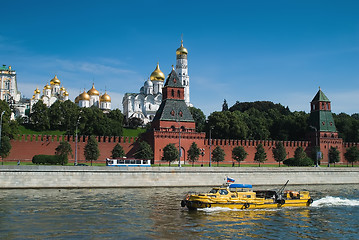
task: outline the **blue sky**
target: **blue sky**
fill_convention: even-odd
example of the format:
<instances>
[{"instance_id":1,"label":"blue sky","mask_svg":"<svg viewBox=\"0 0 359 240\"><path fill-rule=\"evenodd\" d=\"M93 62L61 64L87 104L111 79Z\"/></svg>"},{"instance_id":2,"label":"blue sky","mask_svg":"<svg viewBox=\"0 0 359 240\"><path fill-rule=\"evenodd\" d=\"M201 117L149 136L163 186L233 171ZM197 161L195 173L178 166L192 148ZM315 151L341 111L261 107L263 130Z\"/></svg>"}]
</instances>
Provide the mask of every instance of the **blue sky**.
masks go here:
<instances>
[{"instance_id":1,"label":"blue sky","mask_svg":"<svg viewBox=\"0 0 359 240\"><path fill-rule=\"evenodd\" d=\"M309 103L315 95L319 86L332 102L332 111L336 113L345 112L351 114L359 111L359 1L354 0L338 1L259 1L134 1L22 1L14 0L1 3L0 64L11 65L17 72L18 86L24 97L31 97L36 87L43 88L56 74L70 94L71 101L84 89L89 90L94 82L96 88L102 93L106 90L112 98L112 107L122 109L122 98L125 92L138 92L140 88L159 62L161 70L167 75L175 63L175 51L180 46L181 34L183 34L184 45L188 50L188 70L190 78L191 101L195 107L202 109L207 116L212 112L220 110L225 98L231 107L236 101L250 101L267 100L287 106L293 111L309 111Z\"/></svg>"}]
</instances>

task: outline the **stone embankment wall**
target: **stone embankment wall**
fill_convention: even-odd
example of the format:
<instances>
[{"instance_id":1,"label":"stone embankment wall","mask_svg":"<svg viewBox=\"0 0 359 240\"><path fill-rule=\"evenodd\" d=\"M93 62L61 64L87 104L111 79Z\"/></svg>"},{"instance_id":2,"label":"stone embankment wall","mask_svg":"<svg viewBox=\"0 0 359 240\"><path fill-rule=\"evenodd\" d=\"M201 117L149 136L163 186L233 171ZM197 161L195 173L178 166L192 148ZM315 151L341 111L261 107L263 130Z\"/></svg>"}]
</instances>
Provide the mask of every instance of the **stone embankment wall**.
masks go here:
<instances>
[{"instance_id":1,"label":"stone embankment wall","mask_svg":"<svg viewBox=\"0 0 359 240\"><path fill-rule=\"evenodd\" d=\"M171 167L124 168L112 167L48 166L0 166L0 188L81 188L132 187L183 187L206 186L217 186L223 184L226 175L236 179L236 182L257 185L282 185L289 179L289 185L332 184L359 184L359 168L253 168L225 168L189 167L185 168Z\"/></svg>"}]
</instances>

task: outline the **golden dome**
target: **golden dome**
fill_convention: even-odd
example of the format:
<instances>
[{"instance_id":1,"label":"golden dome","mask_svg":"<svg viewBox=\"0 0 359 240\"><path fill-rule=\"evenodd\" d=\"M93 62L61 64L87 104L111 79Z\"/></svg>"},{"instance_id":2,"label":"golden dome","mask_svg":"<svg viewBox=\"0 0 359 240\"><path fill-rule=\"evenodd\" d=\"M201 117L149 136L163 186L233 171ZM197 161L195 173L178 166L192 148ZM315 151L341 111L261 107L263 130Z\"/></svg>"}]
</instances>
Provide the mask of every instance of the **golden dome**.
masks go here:
<instances>
[{"instance_id":1,"label":"golden dome","mask_svg":"<svg viewBox=\"0 0 359 240\"><path fill-rule=\"evenodd\" d=\"M60 91L66 91L66 89L62 86L60 89Z\"/></svg>"},{"instance_id":2,"label":"golden dome","mask_svg":"<svg viewBox=\"0 0 359 240\"><path fill-rule=\"evenodd\" d=\"M160 70L159 65L159 63L157 63L157 66L155 70L151 73L150 78L151 81L164 81L165 77L164 73Z\"/></svg>"},{"instance_id":3,"label":"golden dome","mask_svg":"<svg viewBox=\"0 0 359 240\"><path fill-rule=\"evenodd\" d=\"M66 90L63 94L63 96L69 96L69 94Z\"/></svg>"},{"instance_id":4,"label":"golden dome","mask_svg":"<svg viewBox=\"0 0 359 240\"><path fill-rule=\"evenodd\" d=\"M184 47L183 46L183 40L181 40L181 45L176 51L176 55L183 55L183 54L187 55L188 53L187 49Z\"/></svg>"},{"instance_id":5,"label":"golden dome","mask_svg":"<svg viewBox=\"0 0 359 240\"><path fill-rule=\"evenodd\" d=\"M34 94L40 94L42 92L37 88L34 90Z\"/></svg>"},{"instance_id":6,"label":"golden dome","mask_svg":"<svg viewBox=\"0 0 359 240\"><path fill-rule=\"evenodd\" d=\"M100 101L103 102L111 102L111 97L105 92L106 93L102 95Z\"/></svg>"},{"instance_id":7,"label":"golden dome","mask_svg":"<svg viewBox=\"0 0 359 240\"><path fill-rule=\"evenodd\" d=\"M78 105L79 101L79 97L78 95L75 99L75 103L77 103Z\"/></svg>"},{"instance_id":8,"label":"golden dome","mask_svg":"<svg viewBox=\"0 0 359 240\"><path fill-rule=\"evenodd\" d=\"M85 90L84 92L79 95L78 98L79 102L81 100L88 100L89 102L90 98L90 97L88 93L87 94Z\"/></svg>"},{"instance_id":9,"label":"golden dome","mask_svg":"<svg viewBox=\"0 0 359 240\"><path fill-rule=\"evenodd\" d=\"M57 75L55 75L55 76L50 82L51 85L60 85L61 82L60 81L57 77Z\"/></svg>"},{"instance_id":10,"label":"golden dome","mask_svg":"<svg viewBox=\"0 0 359 240\"><path fill-rule=\"evenodd\" d=\"M92 96L93 95L99 96L99 92L94 88L94 83L92 87L88 92L87 91L88 95Z\"/></svg>"},{"instance_id":11,"label":"golden dome","mask_svg":"<svg viewBox=\"0 0 359 240\"><path fill-rule=\"evenodd\" d=\"M44 86L44 90L47 89L51 89L51 86L47 84Z\"/></svg>"},{"instance_id":12,"label":"golden dome","mask_svg":"<svg viewBox=\"0 0 359 240\"><path fill-rule=\"evenodd\" d=\"M35 95L34 96L33 94L32 99L35 99Z\"/></svg>"}]
</instances>

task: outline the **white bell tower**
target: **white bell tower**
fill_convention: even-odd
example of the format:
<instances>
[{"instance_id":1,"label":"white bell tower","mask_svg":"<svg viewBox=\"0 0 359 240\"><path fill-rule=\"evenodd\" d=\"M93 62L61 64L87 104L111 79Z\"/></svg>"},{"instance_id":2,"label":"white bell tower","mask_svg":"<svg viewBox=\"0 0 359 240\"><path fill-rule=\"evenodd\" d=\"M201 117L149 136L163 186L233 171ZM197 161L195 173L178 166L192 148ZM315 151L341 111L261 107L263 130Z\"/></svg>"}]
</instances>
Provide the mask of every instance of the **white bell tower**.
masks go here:
<instances>
[{"instance_id":1,"label":"white bell tower","mask_svg":"<svg viewBox=\"0 0 359 240\"><path fill-rule=\"evenodd\" d=\"M181 40L181 45L176 51L176 72L179 77L179 79L184 87L185 87L184 92L184 99L187 106L193 106L190 102L190 98L189 81L188 71L187 58L188 51L187 50L183 45L183 40Z\"/></svg>"}]
</instances>

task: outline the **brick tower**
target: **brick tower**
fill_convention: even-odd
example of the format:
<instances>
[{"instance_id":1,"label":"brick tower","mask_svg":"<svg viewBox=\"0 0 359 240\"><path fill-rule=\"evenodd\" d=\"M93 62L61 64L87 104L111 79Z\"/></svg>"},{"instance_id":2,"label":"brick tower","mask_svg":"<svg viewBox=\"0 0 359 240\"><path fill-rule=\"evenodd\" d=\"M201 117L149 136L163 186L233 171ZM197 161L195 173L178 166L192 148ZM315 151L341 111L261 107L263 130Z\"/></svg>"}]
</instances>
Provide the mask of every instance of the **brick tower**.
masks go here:
<instances>
[{"instance_id":1,"label":"brick tower","mask_svg":"<svg viewBox=\"0 0 359 240\"><path fill-rule=\"evenodd\" d=\"M162 102L152 122L151 140L154 151L154 163L159 163L162 158L162 150L167 144L172 143L176 145L176 147L181 149L181 162L185 162L186 158L186 151L193 142L195 142L199 145L203 145L205 137L205 133L199 133L195 132L195 122L186 104L184 93L185 88L179 78L175 70L173 68L167 79L162 90Z\"/></svg>"},{"instance_id":2,"label":"brick tower","mask_svg":"<svg viewBox=\"0 0 359 240\"><path fill-rule=\"evenodd\" d=\"M309 123L311 128L315 130L312 134L311 132L312 146L319 146L321 151L323 154L323 158L322 162L328 163L328 155L330 147L337 147L343 157L342 144L343 142L341 138L338 137L338 133L336 129L333 117L331 110L331 102L319 88L319 90L311 102L311 111L309 119ZM341 161L343 160L341 157Z\"/></svg>"}]
</instances>

